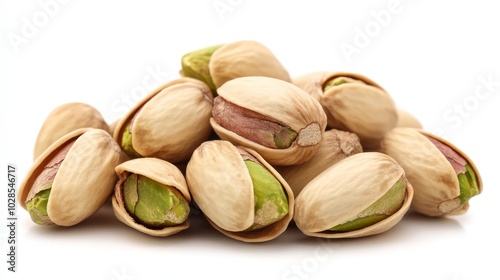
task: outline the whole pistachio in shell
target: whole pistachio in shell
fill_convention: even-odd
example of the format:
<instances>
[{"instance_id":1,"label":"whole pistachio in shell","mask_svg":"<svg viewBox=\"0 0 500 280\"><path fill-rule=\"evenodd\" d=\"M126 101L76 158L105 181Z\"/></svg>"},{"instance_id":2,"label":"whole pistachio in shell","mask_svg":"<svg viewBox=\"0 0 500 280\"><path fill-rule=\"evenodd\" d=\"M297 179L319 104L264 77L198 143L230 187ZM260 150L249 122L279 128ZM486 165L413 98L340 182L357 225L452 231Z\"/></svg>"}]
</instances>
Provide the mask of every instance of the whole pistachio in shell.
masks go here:
<instances>
[{"instance_id":1,"label":"whole pistachio in shell","mask_svg":"<svg viewBox=\"0 0 500 280\"><path fill-rule=\"evenodd\" d=\"M80 128L84 128L88 127L102 129L109 132L109 127L98 110L92 106L84 103L76 102L62 104L52 110L46 118L39 131L34 148L34 157L35 159L47 148L58 139L68 133Z\"/></svg>"},{"instance_id":2,"label":"whole pistachio in shell","mask_svg":"<svg viewBox=\"0 0 500 280\"><path fill-rule=\"evenodd\" d=\"M124 158L120 148L107 132L101 129L87 128L82 128L64 135L51 145L37 158L20 186L18 194L21 206L29 211L33 221L38 224L48 225L71 226L78 224L97 211L111 195L117 178L114 169Z\"/></svg>"},{"instance_id":3,"label":"whole pistachio in shell","mask_svg":"<svg viewBox=\"0 0 500 280\"><path fill-rule=\"evenodd\" d=\"M430 216L443 216L449 214L462 214L466 212L469 206L469 199L482 192L482 182L480 174L472 160L463 152L447 140L420 129L399 127L389 132L382 141L380 151L394 158L405 170L408 179L414 187L415 195L412 204L413 211Z\"/></svg>"},{"instance_id":4,"label":"whole pistachio in shell","mask_svg":"<svg viewBox=\"0 0 500 280\"><path fill-rule=\"evenodd\" d=\"M174 163L187 161L194 149L209 137L212 131L209 121L211 114L213 97L207 85L199 80L184 77L172 81L161 86L145 97L132 108L118 123L114 132L114 138L121 146L127 155L132 158L143 157L156 157Z\"/></svg>"},{"instance_id":5,"label":"whole pistachio in shell","mask_svg":"<svg viewBox=\"0 0 500 280\"><path fill-rule=\"evenodd\" d=\"M189 228L189 223L188 216L190 212L190 207L191 197L184 176L178 168L169 162L155 158L138 158L123 162L115 168L117 174L119 179L115 187L114 195L112 199L113 210L117 218L125 224L141 232L154 236L168 236Z\"/></svg>"},{"instance_id":6,"label":"whole pistachio in shell","mask_svg":"<svg viewBox=\"0 0 500 280\"><path fill-rule=\"evenodd\" d=\"M266 162L257 152L245 147L235 146L228 141L220 140L206 141L196 149L187 165L186 174L187 182L194 201L212 225L223 234L234 239L246 242L261 242L274 239L284 232L292 218L294 198L291 190L286 182L273 167Z\"/></svg>"},{"instance_id":7,"label":"whole pistachio in shell","mask_svg":"<svg viewBox=\"0 0 500 280\"><path fill-rule=\"evenodd\" d=\"M280 173L290 186L296 198L304 186L308 183L323 171L329 167L349 156L363 152L359 139L356 134L350 132L333 129L325 131L322 142L321 142L318 150L311 159L301 164L286 166L275 166L276 170Z\"/></svg>"},{"instance_id":8,"label":"whole pistachio in shell","mask_svg":"<svg viewBox=\"0 0 500 280\"><path fill-rule=\"evenodd\" d=\"M423 127L420 121L413 115L404 109L398 108L397 111L398 117L398 121L396 125L396 127L410 127L415 128L422 129Z\"/></svg>"},{"instance_id":9,"label":"whole pistachio in shell","mask_svg":"<svg viewBox=\"0 0 500 280\"><path fill-rule=\"evenodd\" d=\"M351 238L367 236L385 232L397 224L408 210L413 197L413 188L406 178L403 168L392 158L381 153L373 152L366 152L350 156L325 170L307 184L297 197L295 203L294 221L299 229L305 234L309 236L328 238Z\"/></svg>"},{"instance_id":10,"label":"whole pistachio in shell","mask_svg":"<svg viewBox=\"0 0 500 280\"><path fill-rule=\"evenodd\" d=\"M206 83L215 95L219 87L226 82L234 78L250 76L265 76L283 80L289 82L291 81L288 73L272 52L266 47L257 41L245 40L220 45L212 46L185 54L182 58L182 75L188 77L196 78Z\"/></svg>"},{"instance_id":11,"label":"whole pistachio in shell","mask_svg":"<svg viewBox=\"0 0 500 280\"><path fill-rule=\"evenodd\" d=\"M365 150L373 150L377 148L381 140L386 133L396 126L397 122L397 110L394 102L391 96L380 86L370 79L360 74L345 72L314 72L294 79L293 83L312 95L323 107L327 116L328 127L350 131L358 135Z\"/></svg>"},{"instance_id":12,"label":"whole pistachio in shell","mask_svg":"<svg viewBox=\"0 0 500 280\"><path fill-rule=\"evenodd\" d=\"M310 159L317 150L322 139L326 124L326 116L320 104L307 93L290 83L267 77L244 77L230 80L217 90L219 94L214 100L214 105L210 122L214 130L221 139L229 141L235 144L248 147L256 151L272 165L290 165L302 163Z\"/></svg>"}]
</instances>

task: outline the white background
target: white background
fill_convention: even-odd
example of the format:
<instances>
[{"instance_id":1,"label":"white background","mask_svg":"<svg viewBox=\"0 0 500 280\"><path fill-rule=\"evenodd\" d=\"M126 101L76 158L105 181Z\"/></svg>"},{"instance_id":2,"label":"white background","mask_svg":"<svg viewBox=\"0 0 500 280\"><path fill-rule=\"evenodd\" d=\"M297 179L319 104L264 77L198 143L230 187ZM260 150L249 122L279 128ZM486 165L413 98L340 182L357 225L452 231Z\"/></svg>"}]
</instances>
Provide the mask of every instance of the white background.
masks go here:
<instances>
[{"instance_id":1,"label":"white background","mask_svg":"<svg viewBox=\"0 0 500 280\"><path fill-rule=\"evenodd\" d=\"M498 188L498 128L500 100L500 42L498 38L500 19L495 1L328 1L266 1L232 0L178 1L11 1L1 1L0 12L1 23L0 38L2 72L0 81L1 143L1 173L0 279L100 279L113 280L180 279L208 277L219 279L424 279L441 280L500 279L499 271ZM7 163L17 165L19 184L31 165L33 148L39 128L50 111L63 103L77 101L91 104L100 111L108 122L116 120L149 90L143 88L142 81L156 71L156 86L177 77L183 53L207 46L246 39L258 40L271 49L293 77L318 70L359 72L375 80L391 94L398 105L418 117L426 129L443 135L471 157L482 173L484 192L471 200L471 208L465 215L433 219L410 213L396 227L381 235L359 239L322 241L305 237L293 226L277 239L263 244L247 244L232 240L218 233L199 215L192 218L192 228L168 238L153 238L135 231L117 221L108 206L81 224L70 228L44 227L35 225L24 210L18 205L17 239L18 243L16 274L7 271L7 236L6 225ZM342 50L349 45L354 53L348 54Z\"/></svg>"}]
</instances>

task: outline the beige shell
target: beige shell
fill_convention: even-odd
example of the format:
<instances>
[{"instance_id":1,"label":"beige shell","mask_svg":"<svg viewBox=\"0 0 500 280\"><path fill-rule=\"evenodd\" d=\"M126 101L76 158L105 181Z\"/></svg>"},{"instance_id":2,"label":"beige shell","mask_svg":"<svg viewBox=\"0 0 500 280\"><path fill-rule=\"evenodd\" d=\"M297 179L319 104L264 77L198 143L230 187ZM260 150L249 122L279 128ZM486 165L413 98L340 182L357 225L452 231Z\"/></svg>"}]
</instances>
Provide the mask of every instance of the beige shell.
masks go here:
<instances>
[{"instance_id":1,"label":"beige shell","mask_svg":"<svg viewBox=\"0 0 500 280\"><path fill-rule=\"evenodd\" d=\"M267 169L275 176L282 185L288 198L289 208L289 213L279 221L257 230L243 231L252 225L254 221L254 202L253 185L244 161L237 148L228 141L220 140L206 141L197 148L187 166L186 177L189 188L194 200L211 224L220 232L234 239L246 242L260 242L272 240L285 231L292 218L294 201L293 193L286 182L273 167L268 164L259 154L252 150L244 147L240 147L252 155Z\"/></svg>"},{"instance_id":2,"label":"beige shell","mask_svg":"<svg viewBox=\"0 0 500 280\"><path fill-rule=\"evenodd\" d=\"M79 223L97 211L111 195L117 178L113 169L122 161L123 157L120 148L105 130L90 128L82 128L69 133L60 138L46 149L36 160L27 174L19 189L19 200L22 207L26 209L26 200L33 183L46 165L57 152L68 143L76 139L59 168L53 182L47 206L48 218L58 226L72 226Z\"/></svg>"},{"instance_id":3,"label":"beige shell","mask_svg":"<svg viewBox=\"0 0 500 280\"><path fill-rule=\"evenodd\" d=\"M325 131L324 136L319 148L313 157L309 160L301 164L286 166L275 166L276 170L280 173L290 186L295 196L296 197L307 184L324 170L347 157L359 153L363 152L359 139L354 133L333 129Z\"/></svg>"},{"instance_id":4,"label":"beige shell","mask_svg":"<svg viewBox=\"0 0 500 280\"><path fill-rule=\"evenodd\" d=\"M59 106L49 113L41 127L36 140L34 148L34 160L47 148L58 139L68 133L80 128L86 128L86 127L102 129L109 132L109 127L98 110L90 105L84 103L75 102L71 103L66 103Z\"/></svg>"},{"instance_id":5,"label":"beige shell","mask_svg":"<svg viewBox=\"0 0 500 280\"><path fill-rule=\"evenodd\" d=\"M405 170L408 179L414 187L415 195L412 204L412 209L416 212L430 216L442 216L448 214L463 214L467 209L469 205L463 205L459 208L454 210L460 203L458 198L460 194L459 184L457 175L452 166L443 154L425 135L436 139L447 145L464 157L474 170L477 176L479 192L482 192L482 183L480 175L475 165L468 156L448 141L437 136L419 129L399 127L401 128L395 128L385 136L381 144L380 151L394 158Z\"/></svg>"},{"instance_id":6,"label":"beige shell","mask_svg":"<svg viewBox=\"0 0 500 280\"><path fill-rule=\"evenodd\" d=\"M403 109L399 108L397 108L398 120L396 127L408 127L422 129L423 127L420 121L413 115L407 111Z\"/></svg>"},{"instance_id":7,"label":"beige shell","mask_svg":"<svg viewBox=\"0 0 500 280\"><path fill-rule=\"evenodd\" d=\"M176 166L166 161L155 158L138 158L123 162L115 168L116 173L119 179L115 187L114 195L112 199L113 212L118 219L125 224L139 231L152 236L163 237L172 235L189 228L189 221L188 219L180 225L168 227L161 229L152 229L138 223L130 216L125 207L123 197L123 183L127 178L129 174L137 174L145 176L162 184L173 187L180 191L188 203L192 201L184 176Z\"/></svg>"},{"instance_id":8,"label":"beige shell","mask_svg":"<svg viewBox=\"0 0 500 280\"><path fill-rule=\"evenodd\" d=\"M326 113L329 127L350 131L357 134L359 137L364 149L371 150L376 149L384 135L396 125L398 116L395 104L391 96L379 85L367 77L359 74L346 72L314 72L294 79L293 83L309 93L320 102ZM337 77L349 77L353 79L362 81L366 84L356 83L346 83L330 88L325 92L323 92L323 87L326 82Z\"/></svg>"},{"instance_id":9,"label":"beige shell","mask_svg":"<svg viewBox=\"0 0 500 280\"><path fill-rule=\"evenodd\" d=\"M213 104L213 96L207 85L199 80L183 77L169 82L156 89L135 105L118 123L113 135L115 140L120 144L124 130L131 120L135 118L132 128L132 143L135 150L144 157L156 157L174 163L188 160L193 150L209 137L212 131L209 121Z\"/></svg>"},{"instance_id":10,"label":"beige shell","mask_svg":"<svg viewBox=\"0 0 500 280\"><path fill-rule=\"evenodd\" d=\"M255 76L262 76L280 79L289 82L291 81L289 74L286 70L270 50L259 42L248 40L224 44L214 52L210 59L209 66L210 75L216 88L218 88L228 81L238 77Z\"/></svg>"},{"instance_id":11,"label":"beige shell","mask_svg":"<svg viewBox=\"0 0 500 280\"><path fill-rule=\"evenodd\" d=\"M222 127L212 117L210 121L211 125L220 138L242 146L248 147L256 151L272 165L290 165L302 163L310 159L318 149L326 126L326 116L320 104L307 93L290 83L267 77L244 77L231 80L218 89L219 96L232 103L276 120L298 132L297 138L288 149L272 149L256 143Z\"/></svg>"},{"instance_id":12,"label":"beige shell","mask_svg":"<svg viewBox=\"0 0 500 280\"><path fill-rule=\"evenodd\" d=\"M397 224L408 210L413 196L413 187L407 182L406 196L401 208L396 213L377 223L358 230L340 233L327 231L331 228L348 220L365 209L376 201L386 193L399 179L404 178L404 171L395 160L386 155L375 152L366 152L350 156L325 170L309 183L305 187L295 200L295 209L294 220L298 228L305 234L309 236L328 238L353 238L378 234L388 230Z\"/></svg>"}]
</instances>

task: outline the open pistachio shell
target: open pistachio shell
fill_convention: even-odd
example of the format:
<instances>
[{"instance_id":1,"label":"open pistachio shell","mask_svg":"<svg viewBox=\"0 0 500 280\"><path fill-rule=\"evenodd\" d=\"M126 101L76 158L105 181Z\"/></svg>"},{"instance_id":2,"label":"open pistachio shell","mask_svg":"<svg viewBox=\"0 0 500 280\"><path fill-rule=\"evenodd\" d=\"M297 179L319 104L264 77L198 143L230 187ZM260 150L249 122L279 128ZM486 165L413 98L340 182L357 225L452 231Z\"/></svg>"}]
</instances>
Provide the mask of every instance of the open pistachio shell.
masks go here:
<instances>
[{"instance_id":1,"label":"open pistachio shell","mask_svg":"<svg viewBox=\"0 0 500 280\"><path fill-rule=\"evenodd\" d=\"M153 91L139 102L118 122L113 136L115 140L123 145L124 133L129 133L129 144L136 153L130 157L156 157L174 163L188 160L193 150L210 136L212 130L209 121L211 115L213 96L206 84L198 80L190 78L179 78L163 85Z\"/></svg>"},{"instance_id":2,"label":"open pistachio shell","mask_svg":"<svg viewBox=\"0 0 500 280\"><path fill-rule=\"evenodd\" d=\"M109 127L98 110L92 106L84 103L76 102L66 103L59 106L49 113L41 127L36 140L34 150L34 157L35 159L47 148L59 138L77 129L86 127L102 129L109 132Z\"/></svg>"},{"instance_id":3,"label":"open pistachio shell","mask_svg":"<svg viewBox=\"0 0 500 280\"><path fill-rule=\"evenodd\" d=\"M266 162L258 153L248 148L235 146L228 141L220 140L206 141L197 148L187 166L186 177L189 188L194 200L211 224L219 231L225 235L234 239L246 242L260 242L272 240L285 231L292 218L294 199L292 191L286 182L273 167ZM280 220L258 229L250 230L255 220L255 200L252 180L239 149L251 155L277 179L283 188L288 200L288 213Z\"/></svg>"},{"instance_id":4,"label":"open pistachio shell","mask_svg":"<svg viewBox=\"0 0 500 280\"><path fill-rule=\"evenodd\" d=\"M64 135L51 145L37 158L20 186L18 194L21 206L26 209L26 201L31 199L30 192L34 182L56 153L68 143L74 141L55 175L48 200L47 209L48 218L55 224L61 226L72 226L78 224L97 211L111 195L117 178L114 169L124 158L118 145L111 137L108 132L101 129L87 128L82 128Z\"/></svg>"},{"instance_id":5,"label":"open pistachio shell","mask_svg":"<svg viewBox=\"0 0 500 280\"><path fill-rule=\"evenodd\" d=\"M210 60L209 65L210 73L215 86L217 88L221 87L224 83L235 78L250 76L262 76L274 78L289 82L291 81L290 77L287 71L270 50L259 42L248 40L224 44L214 52Z\"/></svg>"},{"instance_id":6,"label":"open pistachio shell","mask_svg":"<svg viewBox=\"0 0 500 280\"><path fill-rule=\"evenodd\" d=\"M213 116L210 120L211 125L220 138L231 142L235 144L244 146L256 151L272 165L289 165L301 163L310 159L317 150L326 126L326 116L320 104L307 93L290 83L267 77L244 77L231 80L218 89L218 99L223 98L227 104L235 105L241 109L237 109L246 112L251 116L246 119L237 114L224 118L231 125L241 131L238 133L226 128ZM288 147L272 148L248 139L248 136L261 136L266 133L265 129L259 130L255 128L255 119L267 124L278 125L296 133L296 137L290 142ZM230 111L224 107L214 106L213 115ZM242 136L241 130L247 136Z\"/></svg>"},{"instance_id":7,"label":"open pistachio shell","mask_svg":"<svg viewBox=\"0 0 500 280\"><path fill-rule=\"evenodd\" d=\"M323 139L318 150L311 159L301 164L286 166L275 166L276 170L280 173L290 186L296 197L307 184L324 170L347 157L359 153L363 152L359 139L354 133L333 129L325 131Z\"/></svg>"},{"instance_id":8,"label":"open pistachio shell","mask_svg":"<svg viewBox=\"0 0 500 280\"><path fill-rule=\"evenodd\" d=\"M123 189L123 185L129 174L138 174L149 178L164 185L173 187L179 191L188 202L191 202L191 198L184 176L178 168L169 162L155 158L138 158L123 162L115 168L116 173L119 179L115 187L114 195L112 199L113 210L116 217L125 224L139 231L152 236L164 237L172 235L188 228L189 226L189 218L179 225L170 226L160 229L149 228L135 221L133 217L127 212L124 202Z\"/></svg>"},{"instance_id":9,"label":"open pistachio shell","mask_svg":"<svg viewBox=\"0 0 500 280\"><path fill-rule=\"evenodd\" d=\"M311 94L314 98L320 102L326 113L329 127L338 129L347 130L357 134L365 150L371 150L376 149L379 145L380 141L386 133L396 126L398 116L395 104L391 96L379 85L367 77L359 74L346 72L314 72L294 79L293 83ZM342 77L361 82L348 82L329 87L324 90L326 84L333 79Z\"/></svg>"},{"instance_id":10,"label":"open pistachio shell","mask_svg":"<svg viewBox=\"0 0 500 280\"><path fill-rule=\"evenodd\" d=\"M328 238L353 238L378 234L388 230L397 224L408 210L413 196L413 189L410 183L406 180L404 171L395 160L386 155L375 152L366 152L350 156L325 170L306 185L295 201L294 221L299 229L305 234L309 236ZM343 224L372 205L385 195L400 179L406 186L405 196L400 208L385 219L360 229L344 232L335 232L329 230Z\"/></svg>"},{"instance_id":11,"label":"open pistachio shell","mask_svg":"<svg viewBox=\"0 0 500 280\"><path fill-rule=\"evenodd\" d=\"M482 182L480 174L473 161L463 152L447 140L420 129L399 127L395 128L386 135L382 141L380 151L396 159L400 165L404 168L408 179L414 187L415 195L412 206L415 212L430 216L443 216L449 214L464 214L469 207L468 202L461 203L460 198L461 193L459 181L457 174L452 165L444 155L429 138L436 139L456 152L461 158L467 162L475 174L478 191L478 195L482 190Z\"/></svg>"}]
</instances>

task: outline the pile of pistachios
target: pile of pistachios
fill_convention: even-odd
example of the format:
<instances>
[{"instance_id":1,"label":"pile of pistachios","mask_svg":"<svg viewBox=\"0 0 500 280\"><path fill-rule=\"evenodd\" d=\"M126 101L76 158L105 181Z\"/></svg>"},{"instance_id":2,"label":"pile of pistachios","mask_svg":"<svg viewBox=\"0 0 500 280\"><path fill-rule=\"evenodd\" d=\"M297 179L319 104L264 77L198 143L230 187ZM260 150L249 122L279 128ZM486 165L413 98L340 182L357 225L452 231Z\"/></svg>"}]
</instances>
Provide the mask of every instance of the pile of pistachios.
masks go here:
<instances>
[{"instance_id":1,"label":"pile of pistachios","mask_svg":"<svg viewBox=\"0 0 500 280\"><path fill-rule=\"evenodd\" d=\"M21 206L28 211L33 222L42 225L74 226L99 210L110 197L116 218L133 229L152 236L169 236L188 229L193 210L197 208L216 230L228 237L245 242L263 242L279 237L292 223L305 235L324 238L353 238L383 233L398 224L409 210L432 217L461 214L467 211L470 199L482 191L481 177L472 160L449 141L425 131L419 121L406 111L398 108L388 92L374 81L358 73L340 72L312 72L293 79L271 51L258 41L239 41L193 51L182 56L180 77L167 82L146 96L117 121L109 125L93 106L82 103L63 104L48 115L39 131L34 150L34 163L21 184L18 195Z\"/></svg>"}]
</instances>

